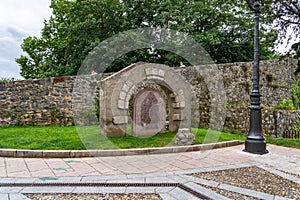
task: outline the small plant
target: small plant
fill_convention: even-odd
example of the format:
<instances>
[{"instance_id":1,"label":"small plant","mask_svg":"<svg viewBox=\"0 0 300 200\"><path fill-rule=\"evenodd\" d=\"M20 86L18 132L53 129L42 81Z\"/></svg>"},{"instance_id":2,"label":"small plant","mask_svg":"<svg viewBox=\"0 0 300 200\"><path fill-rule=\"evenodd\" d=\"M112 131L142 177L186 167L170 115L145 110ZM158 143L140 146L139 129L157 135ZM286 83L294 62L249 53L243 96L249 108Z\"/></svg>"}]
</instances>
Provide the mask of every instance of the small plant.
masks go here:
<instances>
[{"instance_id":1,"label":"small plant","mask_svg":"<svg viewBox=\"0 0 300 200\"><path fill-rule=\"evenodd\" d=\"M289 110L296 110L300 109L300 79L296 80L294 80L292 86L292 100L290 99L282 100L278 105L274 107L274 109Z\"/></svg>"},{"instance_id":2,"label":"small plant","mask_svg":"<svg viewBox=\"0 0 300 200\"><path fill-rule=\"evenodd\" d=\"M278 105L274 107L274 109L285 110L294 110L295 108L294 104L292 100L286 99L288 100L281 100L279 104Z\"/></svg>"},{"instance_id":3,"label":"small plant","mask_svg":"<svg viewBox=\"0 0 300 200\"><path fill-rule=\"evenodd\" d=\"M300 131L300 116L296 121L295 125L293 126L293 130Z\"/></svg>"},{"instance_id":4,"label":"small plant","mask_svg":"<svg viewBox=\"0 0 300 200\"><path fill-rule=\"evenodd\" d=\"M295 107L295 109L300 109L300 80L298 80L293 84L292 85L293 101L293 103Z\"/></svg>"}]
</instances>

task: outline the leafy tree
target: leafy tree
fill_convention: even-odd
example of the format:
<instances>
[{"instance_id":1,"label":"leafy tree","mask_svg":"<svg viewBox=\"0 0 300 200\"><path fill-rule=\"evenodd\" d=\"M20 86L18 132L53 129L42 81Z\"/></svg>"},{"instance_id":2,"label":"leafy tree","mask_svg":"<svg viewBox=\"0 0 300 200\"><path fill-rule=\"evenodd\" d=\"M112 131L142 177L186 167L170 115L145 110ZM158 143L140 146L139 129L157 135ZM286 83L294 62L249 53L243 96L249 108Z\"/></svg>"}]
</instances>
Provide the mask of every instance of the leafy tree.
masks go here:
<instances>
[{"instance_id":1,"label":"leafy tree","mask_svg":"<svg viewBox=\"0 0 300 200\"><path fill-rule=\"evenodd\" d=\"M265 21L269 23L273 23L273 27L274 27L279 30L279 41L282 45L284 39L287 39L289 43L290 41L293 37L295 38L299 38L300 34L300 1L298 0L263 0L262 8L264 12L262 13Z\"/></svg>"},{"instance_id":2,"label":"leafy tree","mask_svg":"<svg viewBox=\"0 0 300 200\"><path fill-rule=\"evenodd\" d=\"M278 44L288 43L286 44L294 43L288 53L292 52L295 53L293 57L298 59L298 67L295 73L297 79L299 78L300 66L300 0L263 0L264 4L263 4L265 12L264 13L265 20L269 23L273 23L274 27L279 30L279 37ZM300 83L294 83L297 85Z\"/></svg>"},{"instance_id":3,"label":"leafy tree","mask_svg":"<svg viewBox=\"0 0 300 200\"><path fill-rule=\"evenodd\" d=\"M16 60L21 66L21 75L25 78L37 78L64 75L75 75L86 57L92 54L94 48L101 42L120 32L143 27L161 27L186 33L206 49L216 63L220 63L253 60L253 17L245 2L238 0L203 0L199 1L193 0L128 0L124 1L116 0L52 0L51 6L53 13L50 19L46 21L40 38L29 37L24 40L22 47L27 54L22 56ZM134 62L143 61L162 63L172 66L178 66L179 61L184 59L172 52L159 49L142 48L121 56L113 62L109 69L111 71L116 71ZM261 37L262 44L261 59L267 59L273 56L272 47L278 33L262 28Z\"/></svg>"}]
</instances>

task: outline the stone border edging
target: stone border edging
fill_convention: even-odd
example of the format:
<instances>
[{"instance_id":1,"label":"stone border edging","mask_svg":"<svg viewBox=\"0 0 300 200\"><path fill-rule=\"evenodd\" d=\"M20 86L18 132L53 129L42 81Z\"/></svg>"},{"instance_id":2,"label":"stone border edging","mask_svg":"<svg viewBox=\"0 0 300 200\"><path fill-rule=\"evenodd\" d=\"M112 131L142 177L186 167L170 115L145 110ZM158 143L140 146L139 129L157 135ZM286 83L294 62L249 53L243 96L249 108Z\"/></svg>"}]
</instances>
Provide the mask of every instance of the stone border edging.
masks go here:
<instances>
[{"instance_id":1,"label":"stone border edging","mask_svg":"<svg viewBox=\"0 0 300 200\"><path fill-rule=\"evenodd\" d=\"M69 158L92 157L97 157L120 156L136 155L151 154L177 153L194 151L207 150L243 144L245 142L238 140L215 143L184 146L161 147L153 148L142 148L128 149L106 150L33 150L11 149L0 149L0 157L7 157L28 158Z\"/></svg>"}]
</instances>

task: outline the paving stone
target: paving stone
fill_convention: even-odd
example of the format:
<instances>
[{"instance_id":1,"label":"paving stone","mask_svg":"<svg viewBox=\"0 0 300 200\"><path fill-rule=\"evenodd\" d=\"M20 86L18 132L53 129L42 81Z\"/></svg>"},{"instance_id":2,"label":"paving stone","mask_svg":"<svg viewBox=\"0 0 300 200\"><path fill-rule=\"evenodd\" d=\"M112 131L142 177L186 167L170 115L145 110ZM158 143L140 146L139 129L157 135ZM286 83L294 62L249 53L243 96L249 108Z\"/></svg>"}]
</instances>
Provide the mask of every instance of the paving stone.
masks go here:
<instances>
[{"instance_id":1,"label":"paving stone","mask_svg":"<svg viewBox=\"0 0 300 200\"><path fill-rule=\"evenodd\" d=\"M75 187L75 189L71 192L74 193L104 193L108 190L106 188L102 187Z\"/></svg>"},{"instance_id":2,"label":"paving stone","mask_svg":"<svg viewBox=\"0 0 300 200\"><path fill-rule=\"evenodd\" d=\"M9 200L30 200L30 198L27 198L25 195L21 194L9 194Z\"/></svg>"},{"instance_id":3,"label":"paving stone","mask_svg":"<svg viewBox=\"0 0 300 200\"><path fill-rule=\"evenodd\" d=\"M33 158L42 158L43 156L43 151L37 150L17 150L16 153L16 157L20 157Z\"/></svg>"},{"instance_id":4,"label":"paving stone","mask_svg":"<svg viewBox=\"0 0 300 200\"><path fill-rule=\"evenodd\" d=\"M229 199L225 197L216 193L201 186L197 184L190 182L185 184L184 185L204 195L213 199L223 200L227 200Z\"/></svg>"},{"instance_id":5,"label":"paving stone","mask_svg":"<svg viewBox=\"0 0 300 200\"><path fill-rule=\"evenodd\" d=\"M48 186L50 187L44 186L46 187L24 187L21 192L24 193L72 193L72 191L76 188L74 187L69 187L53 186Z\"/></svg>"},{"instance_id":6,"label":"paving stone","mask_svg":"<svg viewBox=\"0 0 300 200\"><path fill-rule=\"evenodd\" d=\"M155 193L155 187L126 187L125 193Z\"/></svg>"},{"instance_id":7,"label":"paving stone","mask_svg":"<svg viewBox=\"0 0 300 200\"><path fill-rule=\"evenodd\" d=\"M160 194L168 193L175 189L176 188L178 187L156 187L155 189L155 193Z\"/></svg>"},{"instance_id":8,"label":"paving stone","mask_svg":"<svg viewBox=\"0 0 300 200\"><path fill-rule=\"evenodd\" d=\"M169 194L163 194L165 193L161 194L160 195L163 200L177 200L179 199L175 198Z\"/></svg>"},{"instance_id":9,"label":"paving stone","mask_svg":"<svg viewBox=\"0 0 300 200\"><path fill-rule=\"evenodd\" d=\"M274 196L269 194L264 193L255 191L253 190L237 187L226 184L220 184L218 187L218 188L231 191L234 192L246 195L255 197L261 199L269 200L273 200L274 198Z\"/></svg>"},{"instance_id":10,"label":"paving stone","mask_svg":"<svg viewBox=\"0 0 300 200\"><path fill-rule=\"evenodd\" d=\"M121 179L107 180L107 183L145 183L145 178L135 178L131 179Z\"/></svg>"},{"instance_id":11,"label":"paving stone","mask_svg":"<svg viewBox=\"0 0 300 200\"><path fill-rule=\"evenodd\" d=\"M0 199L3 200L9 200L9 194L0 194Z\"/></svg>"},{"instance_id":12,"label":"paving stone","mask_svg":"<svg viewBox=\"0 0 300 200\"><path fill-rule=\"evenodd\" d=\"M178 200L188 199L189 200L199 200L199 198L198 198L193 195L178 188L173 189L175 190L171 190L168 194L172 196L174 198Z\"/></svg>"},{"instance_id":13,"label":"paving stone","mask_svg":"<svg viewBox=\"0 0 300 200\"><path fill-rule=\"evenodd\" d=\"M15 193L20 193L21 192L23 188L21 187L0 187L0 194L4 194Z\"/></svg>"}]
</instances>

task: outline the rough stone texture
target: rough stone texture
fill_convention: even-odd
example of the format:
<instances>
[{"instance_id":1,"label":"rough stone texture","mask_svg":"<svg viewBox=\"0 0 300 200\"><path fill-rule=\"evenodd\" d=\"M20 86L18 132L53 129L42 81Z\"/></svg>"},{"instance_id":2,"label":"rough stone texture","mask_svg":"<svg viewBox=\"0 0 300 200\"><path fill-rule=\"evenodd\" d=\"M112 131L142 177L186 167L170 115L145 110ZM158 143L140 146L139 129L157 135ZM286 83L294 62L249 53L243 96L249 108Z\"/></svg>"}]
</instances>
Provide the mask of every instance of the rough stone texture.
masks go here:
<instances>
[{"instance_id":1,"label":"rough stone texture","mask_svg":"<svg viewBox=\"0 0 300 200\"><path fill-rule=\"evenodd\" d=\"M160 90L163 90L167 97L168 106L176 103L191 102L191 85L184 77L166 65L150 63L144 63L140 62L129 66L118 72L104 79L100 83L100 130L102 135L115 137L118 136L124 136L126 132L126 124L130 121L124 121L123 125L113 120L115 116L128 116L132 109L129 108L131 96L138 96L142 90L140 86L150 82L158 86ZM168 107L169 119L169 130L173 131L177 131L180 126L191 128L191 113L190 104L186 104L185 106L179 108L171 106ZM137 126L133 127L133 133L137 135L148 136L153 133L154 128L159 132L163 128L160 124L164 125L166 120L167 119L158 119L164 122L149 123L151 127L149 127L150 132L147 134L147 128L143 129L145 135L142 135L142 131L137 130L140 122L137 119ZM180 113L181 118L173 118ZM160 127L153 128L158 124ZM158 95L155 97L159 101ZM140 112L138 108L136 112ZM150 121L154 120L154 116ZM156 115L155 112L151 114ZM146 121L150 119L145 119Z\"/></svg>"},{"instance_id":2,"label":"rough stone texture","mask_svg":"<svg viewBox=\"0 0 300 200\"><path fill-rule=\"evenodd\" d=\"M300 119L300 110L276 110L275 112L274 110L275 125L275 133L274 133L276 137L282 137L282 133L287 130L291 130L292 127L296 126Z\"/></svg>"},{"instance_id":3,"label":"rough stone texture","mask_svg":"<svg viewBox=\"0 0 300 200\"><path fill-rule=\"evenodd\" d=\"M195 135L189 131L191 130L187 128L182 128L180 129L179 129L176 135L175 144L180 145L193 145L195 142Z\"/></svg>"},{"instance_id":4,"label":"rough stone texture","mask_svg":"<svg viewBox=\"0 0 300 200\"><path fill-rule=\"evenodd\" d=\"M99 97L101 92L100 87L100 82L112 74L100 74L96 75L75 77L58 77L33 80L29 80L0 83L0 125L70 125L74 124L78 125L95 124L99 123ZM197 67L176 68L177 73L185 77L191 85L193 94L191 106L192 112L192 126L215 128L223 127L222 121L224 117L224 128L231 130L236 130L247 134L249 125L249 108L250 102L249 94L251 93L252 85L251 77L252 73L253 63L232 63L210 66L200 66L201 72L197 72ZM263 129L264 133L276 136L281 136L283 130L292 128L295 124L299 115L299 111L276 111L271 108L276 105L283 99L292 99L291 88L293 73L296 68L297 60L287 60L262 61L260 65L260 83L262 96L261 101L264 108L262 109ZM131 97L136 94L138 88L134 88L133 83L129 79L125 84L121 85L117 96L118 102L115 106L126 110ZM162 82L170 73L163 70L149 70L152 68L148 68L144 72L148 81ZM183 101L179 90L176 95L166 93L167 98L174 98L174 104L170 104L179 112L183 107L188 105L187 101ZM216 77L221 79L225 91L211 90L217 82L212 83ZM175 119L181 119L180 113L167 113ZM215 68L220 73L210 76L206 75L211 73L210 68ZM115 90L114 85L106 85L107 89ZM115 116L125 116L129 113L124 113ZM226 101L222 100L222 96L226 96ZM119 77L127 81L127 77ZM216 108L211 105L218 105ZM180 127L173 127L174 130ZM117 118L114 120L119 120L122 118Z\"/></svg>"}]
</instances>

